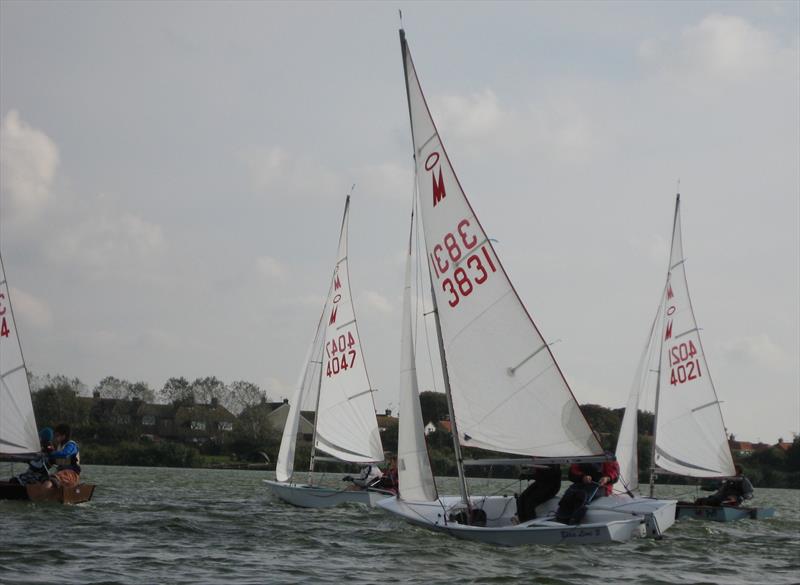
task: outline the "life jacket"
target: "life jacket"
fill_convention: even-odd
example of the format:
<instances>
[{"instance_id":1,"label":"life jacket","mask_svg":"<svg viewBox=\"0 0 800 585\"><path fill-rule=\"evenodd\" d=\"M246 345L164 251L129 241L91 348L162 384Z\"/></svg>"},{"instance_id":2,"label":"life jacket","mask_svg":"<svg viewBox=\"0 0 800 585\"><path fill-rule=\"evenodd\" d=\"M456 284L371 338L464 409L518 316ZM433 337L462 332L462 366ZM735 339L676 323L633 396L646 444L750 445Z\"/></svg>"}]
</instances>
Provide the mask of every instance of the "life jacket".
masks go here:
<instances>
[{"instance_id":1,"label":"life jacket","mask_svg":"<svg viewBox=\"0 0 800 585\"><path fill-rule=\"evenodd\" d=\"M70 445L74 446L74 453L70 455L51 457L51 460L53 464L57 465L58 471L69 469L74 471L79 474L81 469L80 466L80 457L78 445L74 441L70 440L55 453L63 452Z\"/></svg>"},{"instance_id":2,"label":"life jacket","mask_svg":"<svg viewBox=\"0 0 800 585\"><path fill-rule=\"evenodd\" d=\"M598 482L601 477L605 476L609 478L609 482L603 486L600 486L599 491L607 496L611 494L613 489L612 485L617 482L619 475L619 464L615 461L605 461L601 463L592 463L574 464L570 467L569 474L570 480L577 482L581 481L583 476L587 475L591 476L593 481Z\"/></svg>"}]
</instances>

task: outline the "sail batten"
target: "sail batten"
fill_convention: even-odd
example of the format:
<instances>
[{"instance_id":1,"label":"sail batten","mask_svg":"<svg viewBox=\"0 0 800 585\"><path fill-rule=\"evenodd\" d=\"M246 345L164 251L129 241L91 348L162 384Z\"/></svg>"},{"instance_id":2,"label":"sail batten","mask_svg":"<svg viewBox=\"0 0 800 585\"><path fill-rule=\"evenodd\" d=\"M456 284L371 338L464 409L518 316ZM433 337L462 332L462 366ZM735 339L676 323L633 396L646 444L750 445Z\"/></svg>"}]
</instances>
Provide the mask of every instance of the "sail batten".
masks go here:
<instances>
[{"instance_id":1,"label":"sail batten","mask_svg":"<svg viewBox=\"0 0 800 585\"><path fill-rule=\"evenodd\" d=\"M493 246L464 193L428 108L402 30L401 37L419 197L418 207L424 234L426 256L440 321L450 383L455 421L458 425L458 440L461 445L518 455L541 456L601 455L602 448L585 419L553 355L513 286Z\"/></svg>"}]
</instances>

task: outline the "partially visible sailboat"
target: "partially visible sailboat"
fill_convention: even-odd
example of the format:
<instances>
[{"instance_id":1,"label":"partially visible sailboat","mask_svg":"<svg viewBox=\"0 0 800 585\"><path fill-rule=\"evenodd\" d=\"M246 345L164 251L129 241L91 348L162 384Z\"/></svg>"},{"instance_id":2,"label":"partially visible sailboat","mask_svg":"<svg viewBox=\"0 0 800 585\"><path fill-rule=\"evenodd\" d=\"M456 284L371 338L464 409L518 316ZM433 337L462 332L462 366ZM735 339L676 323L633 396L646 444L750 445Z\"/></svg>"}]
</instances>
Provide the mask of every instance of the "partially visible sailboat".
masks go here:
<instances>
[{"instance_id":1,"label":"partially visible sailboat","mask_svg":"<svg viewBox=\"0 0 800 585\"><path fill-rule=\"evenodd\" d=\"M292 399L284 429L276 467L276 480L263 480L269 489L280 499L300 507L330 507L345 503L359 503L369 505L389 496L390 492L374 488L359 490L338 489L311 484L311 475L317 461L334 461L365 465L381 463L384 459L372 393L357 326L349 279L347 242L350 195L346 200L339 240L337 257L326 302ZM316 400L311 456L307 483L293 482L295 450L302 405Z\"/></svg>"},{"instance_id":2,"label":"partially visible sailboat","mask_svg":"<svg viewBox=\"0 0 800 585\"><path fill-rule=\"evenodd\" d=\"M618 441L617 456L620 466L620 485L626 490L637 493L639 472L637 446L637 412L651 385L655 384L655 416L649 487L652 498L657 474L668 474L700 479L715 479L730 478L736 475L717 393L709 370L689 294L682 244L680 213L680 193L676 198L670 254L666 281L643 355L631 389ZM692 517L723 521L747 517L770 517L774 510L739 507L713 507L678 502L677 517Z\"/></svg>"},{"instance_id":3,"label":"partially visible sailboat","mask_svg":"<svg viewBox=\"0 0 800 585\"><path fill-rule=\"evenodd\" d=\"M13 312L4 266L0 256L0 461L27 462L42 458L40 442L32 402L27 370ZM37 483L22 485L14 482L0 481L0 499L43 501L54 501L62 503L81 503L91 499L95 485L83 483L73 487L45 488L43 484Z\"/></svg>"},{"instance_id":4,"label":"partially visible sailboat","mask_svg":"<svg viewBox=\"0 0 800 585\"><path fill-rule=\"evenodd\" d=\"M399 445L399 496L379 502L378 506L416 525L469 540L502 545L622 542L646 531L643 513L589 506L582 525L572 526L553 521L557 497L537 507L535 519L514 525L516 509L513 496L470 496L464 465L567 463L601 461L608 459L577 403L550 350L513 287L493 247L458 182L423 95L403 30L400 36L414 151L418 214L426 243L424 258L431 281L433 308L459 479L460 496L438 496L424 449L423 426L415 409L418 399L414 374L407 299L404 308ZM465 461L460 448L471 447L518 456L511 459ZM407 268L406 295L409 290Z\"/></svg>"}]
</instances>

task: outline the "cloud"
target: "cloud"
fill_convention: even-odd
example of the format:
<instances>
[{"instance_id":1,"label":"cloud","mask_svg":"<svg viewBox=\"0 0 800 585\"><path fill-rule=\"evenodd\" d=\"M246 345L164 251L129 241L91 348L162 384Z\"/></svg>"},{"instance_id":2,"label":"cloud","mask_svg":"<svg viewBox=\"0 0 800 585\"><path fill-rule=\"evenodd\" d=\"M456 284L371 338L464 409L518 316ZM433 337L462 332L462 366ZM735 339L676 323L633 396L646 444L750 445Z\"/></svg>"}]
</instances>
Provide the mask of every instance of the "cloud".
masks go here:
<instances>
[{"instance_id":1,"label":"cloud","mask_svg":"<svg viewBox=\"0 0 800 585\"><path fill-rule=\"evenodd\" d=\"M745 336L734 339L727 343L722 348L726 359L732 362L750 364L768 368L781 368L787 365L790 361L784 349L772 341L766 333L754 336Z\"/></svg>"},{"instance_id":2,"label":"cloud","mask_svg":"<svg viewBox=\"0 0 800 585\"><path fill-rule=\"evenodd\" d=\"M50 308L47 303L26 292L12 287L10 293L13 303L14 312L18 318L22 317L24 321L33 325L39 328L48 328L52 323L52 313Z\"/></svg>"},{"instance_id":3,"label":"cloud","mask_svg":"<svg viewBox=\"0 0 800 585\"><path fill-rule=\"evenodd\" d=\"M437 122L441 127L443 133L456 135L468 139L478 139L493 135L500 129L505 115L499 106L497 97L491 89L486 89L479 93L474 93L467 96L453 95L445 95L433 98L433 104Z\"/></svg>"},{"instance_id":4,"label":"cloud","mask_svg":"<svg viewBox=\"0 0 800 585\"><path fill-rule=\"evenodd\" d=\"M144 267L165 249L165 241L161 227L130 213L110 208L97 211L95 215L60 232L48 245L46 252L51 261L63 265L68 265L86 270L90 276L96 277L111 274L138 278L134 271Z\"/></svg>"},{"instance_id":5,"label":"cloud","mask_svg":"<svg viewBox=\"0 0 800 585\"><path fill-rule=\"evenodd\" d=\"M295 155L279 146L268 148L256 148L243 151L240 155L248 170L253 188L257 191L266 193L271 199L291 194L294 198L301 194L306 198L315 198L340 195L342 190L330 187L338 185L345 185L346 181L337 174L310 158Z\"/></svg>"},{"instance_id":6,"label":"cloud","mask_svg":"<svg viewBox=\"0 0 800 585\"><path fill-rule=\"evenodd\" d=\"M3 119L0 129L0 190L3 203L3 216L25 222L29 222L38 218L50 198L53 180L59 164L59 151L54 142L43 132L31 127L21 120L17 110L10 110Z\"/></svg>"},{"instance_id":7,"label":"cloud","mask_svg":"<svg viewBox=\"0 0 800 585\"><path fill-rule=\"evenodd\" d=\"M393 305L386 297L375 291L369 290L364 290L360 296L360 300L365 306L373 309L380 313L389 314L393 312Z\"/></svg>"},{"instance_id":8,"label":"cloud","mask_svg":"<svg viewBox=\"0 0 800 585\"><path fill-rule=\"evenodd\" d=\"M413 169L410 164L406 167L396 163L388 162L378 164L354 168L350 175L357 178L356 188L355 192L370 198L377 198L404 201L410 200L413 187Z\"/></svg>"},{"instance_id":9,"label":"cloud","mask_svg":"<svg viewBox=\"0 0 800 585\"><path fill-rule=\"evenodd\" d=\"M648 67L675 77L690 77L693 81L718 80L734 82L744 82L783 64L793 63L792 52L781 48L773 35L757 28L741 17L713 13L699 23L685 28L677 41L663 41L648 39L641 44L638 51L640 60Z\"/></svg>"},{"instance_id":10,"label":"cloud","mask_svg":"<svg viewBox=\"0 0 800 585\"><path fill-rule=\"evenodd\" d=\"M256 266L256 270L259 275L270 281L285 281L287 274L286 268L275 258L268 256L262 256L257 258L255 262Z\"/></svg>"}]
</instances>

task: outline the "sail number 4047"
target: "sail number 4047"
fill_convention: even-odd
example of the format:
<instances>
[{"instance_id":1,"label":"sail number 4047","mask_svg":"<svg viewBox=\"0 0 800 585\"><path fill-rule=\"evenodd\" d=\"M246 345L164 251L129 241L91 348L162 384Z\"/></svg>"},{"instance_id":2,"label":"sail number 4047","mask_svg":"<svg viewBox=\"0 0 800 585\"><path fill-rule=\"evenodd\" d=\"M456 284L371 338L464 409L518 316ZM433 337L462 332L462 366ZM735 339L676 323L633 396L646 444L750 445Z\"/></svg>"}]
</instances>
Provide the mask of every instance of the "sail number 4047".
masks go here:
<instances>
[{"instance_id":1,"label":"sail number 4047","mask_svg":"<svg viewBox=\"0 0 800 585\"><path fill-rule=\"evenodd\" d=\"M670 384L674 386L680 384L696 379L702 376L699 359L694 358L698 353L697 347L691 340L685 343L681 343L669 348L668 355L671 368L670 377Z\"/></svg>"},{"instance_id":2,"label":"sail number 4047","mask_svg":"<svg viewBox=\"0 0 800 585\"><path fill-rule=\"evenodd\" d=\"M449 293L448 304L452 307L456 307L462 298L470 295L477 286L486 282L490 274L497 271L488 245L484 244L478 248L478 239L476 235L469 232L470 223L469 219L463 219L457 225L456 230L446 233L441 242L434 245L430 258L437 279L441 279L441 287L444 292ZM464 265L459 267L463 259Z\"/></svg>"},{"instance_id":3,"label":"sail number 4047","mask_svg":"<svg viewBox=\"0 0 800 585\"><path fill-rule=\"evenodd\" d=\"M343 334L325 343L326 354L329 358L326 365L325 372L327 377L331 377L349 369L354 365L357 353L355 339L350 331L345 335Z\"/></svg>"}]
</instances>

